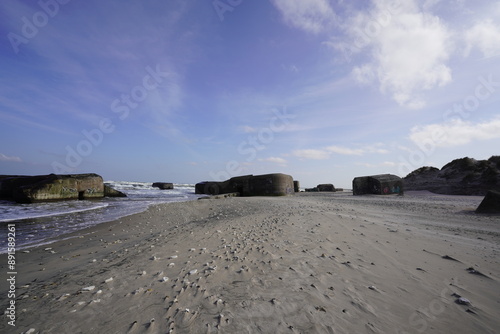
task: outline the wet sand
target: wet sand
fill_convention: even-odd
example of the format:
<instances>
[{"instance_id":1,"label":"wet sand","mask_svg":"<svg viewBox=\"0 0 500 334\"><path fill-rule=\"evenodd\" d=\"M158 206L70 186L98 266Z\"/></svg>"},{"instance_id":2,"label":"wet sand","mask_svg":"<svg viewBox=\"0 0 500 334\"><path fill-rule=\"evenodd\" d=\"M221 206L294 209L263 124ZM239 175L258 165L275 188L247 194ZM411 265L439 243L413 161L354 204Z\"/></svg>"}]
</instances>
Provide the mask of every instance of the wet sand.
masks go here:
<instances>
[{"instance_id":1,"label":"wet sand","mask_svg":"<svg viewBox=\"0 0 500 334\"><path fill-rule=\"evenodd\" d=\"M482 197L446 196L412 191L404 196L353 196L348 193L302 193L294 196L209 199L153 206L148 211L80 231L71 238L16 254L16 327L9 326L7 316L2 316L0 327L1 333L359 333L497 333L500 329L500 216L477 215L473 213ZM8 287L4 279L0 289L2 310L6 308ZM0 260L4 278L8 270L6 255L2 253Z\"/></svg>"}]
</instances>

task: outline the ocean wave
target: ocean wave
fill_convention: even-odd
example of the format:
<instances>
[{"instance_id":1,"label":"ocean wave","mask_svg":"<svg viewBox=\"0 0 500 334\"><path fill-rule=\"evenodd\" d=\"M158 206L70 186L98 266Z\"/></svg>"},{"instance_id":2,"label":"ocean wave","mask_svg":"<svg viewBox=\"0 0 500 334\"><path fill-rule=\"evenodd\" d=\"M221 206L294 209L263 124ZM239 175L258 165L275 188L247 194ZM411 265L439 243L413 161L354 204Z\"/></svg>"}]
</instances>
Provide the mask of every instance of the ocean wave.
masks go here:
<instances>
[{"instance_id":1,"label":"ocean wave","mask_svg":"<svg viewBox=\"0 0 500 334\"><path fill-rule=\"evenodd\" d=\"M118 190L131 190L146 189L148 190L159 189L152 186L153 182L145 182L123 181L105 181L105 185L106 184ZM180 189L186 190L193 189L194 191L195 185L193 184L181 184L173 183L174 187L175 188L171 190Z\"/></svg>"},{"instance_id":2,"label":"ocean wave","mask_svg":"<svg viewBox=\"0 0 500 334\"><path fill-rule=\"evenodd\" d=\"M8 222L42 218L78 213L106 208L110 205L107 203L92 204L91 206L73 206L71 207L57 204L65 204L68 202L59 202L57 203L52 203L29 207L26 205L10 206L8 208L2 208L2 218L0 218L0 222Z\"/></svg>"}]
</instances>

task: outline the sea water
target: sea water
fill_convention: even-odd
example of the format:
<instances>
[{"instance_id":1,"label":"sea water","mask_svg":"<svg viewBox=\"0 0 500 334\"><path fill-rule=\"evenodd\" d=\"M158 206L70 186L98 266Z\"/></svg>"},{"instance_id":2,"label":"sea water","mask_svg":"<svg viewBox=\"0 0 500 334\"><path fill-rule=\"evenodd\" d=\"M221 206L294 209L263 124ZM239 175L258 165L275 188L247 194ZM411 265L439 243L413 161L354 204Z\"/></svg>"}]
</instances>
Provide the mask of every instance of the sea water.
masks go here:
<instances>
[{"instance_id":1,"label":"sea water","mask_svg":"<svg viewBox=\"0 0 500 334\"><path fill-rule=\"evenodd\" d=\"M174 189L162 190L152 187L152 183L115 181L106 181L105 183L117 190L124 192L128 196L123 198L108 198L89 200L77 200L24 204L20 204L9 201L0 201L0 253L7 253L7 224L16 224L16 250L21 250L30 247L48 244L70 233L98 224L116 219L146 210L150 205L163 203L195 200L200 196L195 194L194 185L186 184L174 184Z\"/></svg>"}]
</instances>

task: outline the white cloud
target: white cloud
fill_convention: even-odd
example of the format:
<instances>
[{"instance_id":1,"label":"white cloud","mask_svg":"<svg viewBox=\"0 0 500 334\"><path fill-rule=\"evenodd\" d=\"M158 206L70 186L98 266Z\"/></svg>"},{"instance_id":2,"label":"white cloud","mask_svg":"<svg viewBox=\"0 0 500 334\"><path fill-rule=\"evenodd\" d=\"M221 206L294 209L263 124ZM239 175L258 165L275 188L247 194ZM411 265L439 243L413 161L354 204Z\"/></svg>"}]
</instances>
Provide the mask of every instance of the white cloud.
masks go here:
<instances>
[{"instance_id":1,"label":"white cloud","mask_svg":"<svg viewBox=\"0 0 500 334\"><path fill-rule=\"evenodd\" d=\"M259 161L264 162L269 162L278 164L282 165L286 165L287 163L288 162L284 159L279 157L268 157L270 158L263 159L259 159Z\"/></svg>"},{"instance_id":2,"label":"white cloud","mask_svg":"<svg viewBox=\"0 0 500 334\"><path fill-rule=\"evenodd\" d=\"M292 152L293 155L300 158L314 160L324 160L329 158L330 157L330 153L324 150L312 149L303 149L299 150L296 150Z\"/></svg>"},{"instance_id":3,"label":"white cloud","mask_svg":"<svg viewBox=\"0 0 500 334\"><path fill-rule=\"evenodd\" d=\"M311 33L318 33L323 31L335 21L335 13L327 0L271 0L273 4L281 13L286 23L297 28L304 30Z\"/></svg>"},{"instance_id":4,"label":"white cloud","mask_svg":"<svg viewBox=\"0 0 500 334\"><path fill-rule=\"evenodd\" d=\"M364 150L360 149L354 149L338 146L330 146L325 149L329 152L345 155L362 155L364 152Z\"/></svg>"},{"instance_id":5,"label":"white cloud","mask_svg":"<svg viewBox=\"0 0 500 334\"><path fill-rule=\"evenodd\" d=\"M364 153L371 153L384 154L388 154L389 150L384 149L386 148L379 148L383 145L379 144L377 145L368 146L363 149Z\"/></svg>"},{"instance_id":6,"label":"white cloud","mask_svg":"<svg viewBox=\"0 0 500 334\"><path fill-rule=\"evenodd\" d=\"M387 154L389 151L383 148L380 148L384 145L381 143L376 143L378 144L369 145L358 148L350 148L339 146L330 146L325 149L331 153L335 153L345 155L363 155L367 153Z\"/></svg>"},{"instance_id":7,"label":"white cloud","mask_svg":"<svg viewBox=\"0 0 500 334\"><path fill-rule=\"evenodd\" d=\"M357 81L365 84L377 80L382 93L391 94L393 99L399 104L414 109L425 107L425 101L421 95L424 91L448 84L451 80L451 69L446 65L453 49L451 31L438 17L419 9L417 3L413 1L401 2L397 8L388 1L380 1L375 4L373 11L359 13L346 21L344 28L348 36L348 41L338 42L336 48L346 50L353 54L362 52L371 56L369 61L353 68L352 74Z\"/></svg>"},{"instance_id":8,"label":"white cloud","mask_svg":"<svg viewBox=\"0 0 500 334\"><path fill-rule=\"evenodd\" d=\"M380 147L384 144L378 144L370 145L358 148L351 148L340 146L333 145L320 149L305 149L293 151L292 154L300 158L316 160L322 160L329 159L332 154L349 155L356 155L360 156L369 153L385 154L390 152L387 150Z\"/></svg>"},{"instance_id":9,"label":"white cloud","mask_svg":"<svg viewBox=\"0 0 500 334\"><path fill-rule=\"evenodd\" d=\"M424 126L416 126L411 129L409 137L412 141L420 147L451 147L464 145L476 141L495 139L500 137L500 118L496 118L486 122L476 124L461 120L454 120L446 123L438 124L431 124Z\"/></svg>"},{"instance_id":10,"label":"white cloud","mask_svg":"<svg viewBox=\"0 0 500 334\"><path fill-rule=\"evenodd\" d=\"M366 167L371 168L389 167L393 167L397 165L395 162L387 161L382 162L377 164L369 163L354 163L357 165Z\"/></svg>"},{"instance_id":11,"label":"white cloud","mask_svg":"<svg viewBox=\"0 0 500 334\"><path fill-rule=\"evenodd\" d=\"M483 53L484 57L491 57L500 55L500 25L496 24L490 19L483 21L476 24L465 33L466 48L464 52L465 56L468 56L473 48L476 47Z\"/></svg>"},{"instance_id":12,"label":"white cloud","mask_svg":"<svg viewBox=\"0 0 500 334\"><path fill-rule=\"evenodd\" d=\"M8 156L4 154L0 153L0 161L18 162L22 162L22 159L20 157L14 156Z\"/></svg>"}]
</instances>

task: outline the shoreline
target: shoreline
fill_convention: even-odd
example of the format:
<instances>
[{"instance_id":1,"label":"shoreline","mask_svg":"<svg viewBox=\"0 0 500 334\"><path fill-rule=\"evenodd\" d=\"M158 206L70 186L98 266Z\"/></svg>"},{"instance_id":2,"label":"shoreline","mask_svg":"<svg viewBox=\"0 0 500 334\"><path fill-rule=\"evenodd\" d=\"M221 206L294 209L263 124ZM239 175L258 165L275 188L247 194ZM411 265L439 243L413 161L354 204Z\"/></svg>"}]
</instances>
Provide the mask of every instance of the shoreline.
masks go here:
<instances>
[{"instance_id":1,"label":"shoreline","mask_svg":"<svg viewBox=\"0 0 500 334\"><path fill-rule=\"evenodd\" d=\"M113 221L120 218L147 210L148 206L164 203L190 201L196 199L200 196L194 194L194 187L184 187L167 191L154 189L145 183L121 183L115 182L116 186L129 194L128 198L108 198L93 200L78 201L78 200L37 203L25 205L3 201L0 211L5 210L7 219L0 221L0 235L6 233L6 225L16 223L19 228L18 249L26 249L48 244L75 231L81 230L90 226ZM7 246L5 240L0 240L0 254L5 254ZM17 210L23 213L16 215L11 213Z\"/></svg>"},{"instance_id":2,"label":"shoreline","mask_svg":"<svg viewBox=\"0 0 500 334\"><path fill-rule=\"evenodd\" d=\"M471 215L469 211L481 198L457 198L444 195L406 194L403 198L315 193L302 193L285 197L234 197L152 205L145 211L66 235L73 238L17 253L16 327L14 332L3 315L0 325L2 332L22 333L32 328L43 333L100 331L109 333L196 332L329 333L378 333L397 332L418 333L433 328L437 332L467 331L473 333L492 333L500 327L496 314L500 297L494 293L499 290L500 225L498 216ZM458 305L454 293L470 300L471 305ZM7 272L5 254L0 254L2 272ZM466 270L471 267L487 276L472 275ZM2 296L7 293L2 284Z\"/></svg>"}]
</instances>

